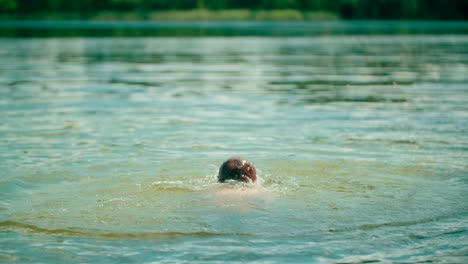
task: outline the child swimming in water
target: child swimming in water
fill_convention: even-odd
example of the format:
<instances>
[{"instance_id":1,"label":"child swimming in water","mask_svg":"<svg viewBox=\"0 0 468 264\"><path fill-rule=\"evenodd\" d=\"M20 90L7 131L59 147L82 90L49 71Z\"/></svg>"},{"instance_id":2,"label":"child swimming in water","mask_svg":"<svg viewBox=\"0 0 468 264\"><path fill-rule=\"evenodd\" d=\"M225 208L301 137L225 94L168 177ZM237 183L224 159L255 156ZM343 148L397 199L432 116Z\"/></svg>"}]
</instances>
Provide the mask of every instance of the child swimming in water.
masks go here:
<instances>
[{"instance_id":1,"label":"child swimming in water","mask_svg":"<svg viewBox=\"0 0 468 264\"><path fill-rule=\"evenodd\" d=\"M255 166L248 160L241 157L232 157L227 160L220 166L217 178L220 183L230 182L234 184L223 185L218 187L214 193L214 200L218 206L226 208L234 211L243 212L260 209L262 210L272 202L272 195L264 189L261 185L262 180L257 176Z\"/></svg>"},{"instance_id":2,"label":"child swimming in water","mask_svg":"<svg viewBox=\"0 0 468 264\"><path fill-rule=\"evenodd\" d=\"M261 181L257 176L257 171L252 163L247 159L240 157L232 157L222 163L218 173L218 181L222 183L227 182L234 183L229 185L219 186L216 192L218 198L224 199L229 203L234 203L243 204L247 201L252 201L252 199L262 199L266 197L263 189L261 186ZM246 182L249 185L245 185ZM240 183L240 185L235 183ZM245 201L244 199L249 199Z\"/></svg>"}]
</instances>

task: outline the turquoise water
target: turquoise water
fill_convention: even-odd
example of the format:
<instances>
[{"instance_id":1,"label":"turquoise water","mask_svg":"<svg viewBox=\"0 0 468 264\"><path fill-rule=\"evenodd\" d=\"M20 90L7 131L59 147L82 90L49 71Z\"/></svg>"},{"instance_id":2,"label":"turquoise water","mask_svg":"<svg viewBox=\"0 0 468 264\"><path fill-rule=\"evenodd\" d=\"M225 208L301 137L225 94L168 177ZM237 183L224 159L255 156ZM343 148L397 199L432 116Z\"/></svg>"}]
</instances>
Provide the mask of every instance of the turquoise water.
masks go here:
<instances>
[{"instance_id":1,"label":"turquoise water","mask_svg":"<svg viewBox=\"0 0 468 264\"><path fill-rule=\"evenodd\" d=\"M0 46L0 262L89 263L144 262L321 262L325 263L394 262L433 262L466 263L468 253L468 162L468 35L434 34L340 34L307 36L167 37L147 37L1 38ZM261 181L255 186L217 184L215 175L220 164L232 155L244 155L257 167Z\"/></svg>"}]
</instances>

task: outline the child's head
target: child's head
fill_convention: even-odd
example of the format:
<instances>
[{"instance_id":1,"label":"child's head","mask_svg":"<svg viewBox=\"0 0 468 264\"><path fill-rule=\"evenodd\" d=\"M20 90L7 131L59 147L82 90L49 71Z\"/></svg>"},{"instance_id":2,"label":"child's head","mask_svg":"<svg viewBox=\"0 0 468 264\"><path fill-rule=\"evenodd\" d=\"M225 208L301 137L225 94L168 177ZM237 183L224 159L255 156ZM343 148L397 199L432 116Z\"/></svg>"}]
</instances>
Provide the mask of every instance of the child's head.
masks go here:
<instances>
[{"instance_id":1,"label":"child's head","mask_svg":"<svg viewBox=\"0 0 468 264\"><path fill-rule=\"evenodd\" d=\"M218 182L224 182L227 180L234 180L248 183L249 182L256 182L256 170L254 166L247 160L243 158L239 157L232 157L226 161L222 164L219 170L218 177Z\"/></svg>"}]
</instances>

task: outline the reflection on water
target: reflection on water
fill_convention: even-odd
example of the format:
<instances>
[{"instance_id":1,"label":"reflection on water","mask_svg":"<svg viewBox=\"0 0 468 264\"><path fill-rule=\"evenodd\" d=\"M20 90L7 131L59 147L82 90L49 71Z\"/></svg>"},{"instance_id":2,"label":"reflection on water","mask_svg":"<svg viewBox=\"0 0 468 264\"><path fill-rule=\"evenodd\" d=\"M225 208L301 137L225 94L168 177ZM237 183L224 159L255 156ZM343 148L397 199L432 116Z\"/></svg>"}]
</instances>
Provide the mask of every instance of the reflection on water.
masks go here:
<instances>
[{"instance_id":1,"label":"reflection on water","mask_svg":"<svg viewBox=\"0 0 468 264\"><path fill-rule=\"evenodd\" d=\"M432 261L462 262L466 252L467 190L468 36L460 35L375 35L338 35L309 37L99 38L0 39L0 261L144 262L170 260L203 262L208 260L330 262L393 261L401 262ZM218 166L230 155L244 155L254 162L263 181L262 187L219 186L215 177Z\"/></svg>"}]
</instances>

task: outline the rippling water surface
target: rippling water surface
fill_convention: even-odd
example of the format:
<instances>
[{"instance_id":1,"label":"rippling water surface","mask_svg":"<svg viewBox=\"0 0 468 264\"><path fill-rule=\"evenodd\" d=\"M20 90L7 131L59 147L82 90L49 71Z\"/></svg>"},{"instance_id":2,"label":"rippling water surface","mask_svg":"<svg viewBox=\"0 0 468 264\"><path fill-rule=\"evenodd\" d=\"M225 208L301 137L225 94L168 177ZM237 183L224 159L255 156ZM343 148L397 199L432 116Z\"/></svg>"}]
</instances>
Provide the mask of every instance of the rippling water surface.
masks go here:
<instances>
[{"instance_id":1,"label":"rippling water surface","mask_svg":"<svg viewBox=\"0 0 468 264\"><path fill-rule=\"evenodd\" d=\"M468 162L468 35L440 34L398 35L320 35L301 37L243 37L31 38L2 38L0 45L0 262L143 262L164 261L367 262L371 261L464 263L468 254ZM215 177L219 164L232 155L246 156L257 166L262 182L256 186L218 185Z\"/></svg>"}]
</instances>

